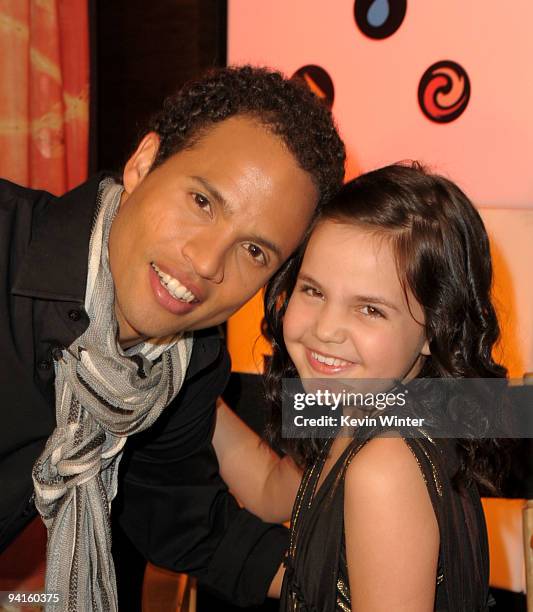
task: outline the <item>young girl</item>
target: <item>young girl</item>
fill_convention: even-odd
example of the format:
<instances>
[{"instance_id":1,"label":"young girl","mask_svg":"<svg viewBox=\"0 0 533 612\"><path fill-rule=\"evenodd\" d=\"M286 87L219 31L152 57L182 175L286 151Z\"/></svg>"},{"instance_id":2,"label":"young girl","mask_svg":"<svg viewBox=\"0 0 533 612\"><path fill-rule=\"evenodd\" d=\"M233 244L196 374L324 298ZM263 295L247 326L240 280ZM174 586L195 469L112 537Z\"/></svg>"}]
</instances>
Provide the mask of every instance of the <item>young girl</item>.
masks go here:
<instances>
[{"instance_id":1,"label":"young girl","mask_svg":"<svg viewBox=\"0 0 533 612\"><path fill-rule=\"evenodd\" d=\"M390 379L407 383L416 378L503 378L507 371L492 360L492 348L500 332L490 297L492 274L488 238L479 215L463 192L447 179L426 173L420 166L393 165L364 175L344 186L315 227L302 255L288 262L268 286L265 299L266 326L274 348L266 376L273 416L270 433L289 455L281 461L254 440L225 408L220 409L214 441L224 478L245 505L268 521L284 520L299 483L291 521L291 538L281 596L281 611L369 611L422 612L438 610L461 612L488 609L488 545L478 486L491 487L497 473L498 445L494 440L433 439L421 429L418 437L384 437L380 426L350 439L281 439L281 378ZM446 405L434 405L434 411L446 411ZM300 484L298 465L305 471Z\"/></svg>"}]
</instances>

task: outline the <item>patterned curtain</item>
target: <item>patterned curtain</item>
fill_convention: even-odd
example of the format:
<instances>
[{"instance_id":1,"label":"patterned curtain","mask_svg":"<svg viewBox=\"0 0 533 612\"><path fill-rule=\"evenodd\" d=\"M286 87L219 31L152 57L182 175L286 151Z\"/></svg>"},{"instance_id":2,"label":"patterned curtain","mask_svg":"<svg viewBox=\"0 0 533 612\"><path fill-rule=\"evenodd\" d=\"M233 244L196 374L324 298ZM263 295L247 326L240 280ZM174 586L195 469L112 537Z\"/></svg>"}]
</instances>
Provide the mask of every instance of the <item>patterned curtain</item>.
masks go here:
<instances>
[{"instance_id":1,"label":"patterned curtain","mask_svg":"<svg viewBox=\"0 0 533 612\"><path fill-rule=\"evenodd\" d=\"M87 173L88 147L89 46L87 0L0 0L0 73L2 80L0 91L0 175L17 183L60 194L83 181Z\"/></svg>"},{"instance_id":2,"label":"patterned curtain","mask_svg":"<svg viewBox=\"0 0 533 612\"><path fill-rule=\"evenodd\" d=\"M88 156L89 37L88 30L87 0L0 0L0 73L2 80L0 91L0 176L20 184L60 194L86 179ZM44 584L46 531L38 516L0 556L0 591L40 590Z\"/></svg>"}]
</instances>

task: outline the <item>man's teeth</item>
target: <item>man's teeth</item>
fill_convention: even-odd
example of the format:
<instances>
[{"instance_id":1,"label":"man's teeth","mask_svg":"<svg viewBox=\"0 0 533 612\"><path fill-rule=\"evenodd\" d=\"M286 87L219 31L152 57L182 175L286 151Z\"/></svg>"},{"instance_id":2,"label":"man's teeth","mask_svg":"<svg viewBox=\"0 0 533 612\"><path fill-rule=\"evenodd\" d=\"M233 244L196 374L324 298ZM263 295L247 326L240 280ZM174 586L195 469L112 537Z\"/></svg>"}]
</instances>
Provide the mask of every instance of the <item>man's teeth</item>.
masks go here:
<instances>
[{"instance_id":1,"label":"man's teeth","mask_svg":"<svg viewBox=\"0 0 533 612\"><path fill-rule=\"evenodd\" d=\"M163 272L153 263L152 266L159 278L161 283L170 294L174 298L184 302L189 303L196 299L195 295L179 282L178 280Z\"/></svg>"},{"instance_id":2,"label":"man's teeth","mask_svg":"<svg viewBox=\"0 0 533 612\"><path fill-rule=\"evenodd\" d=\"M316 352L312 352L312 357L321 363L331 366L345 366L350 364L351 362L346 361L336 358L326 356Z\"/></svg>"}]
</instances>

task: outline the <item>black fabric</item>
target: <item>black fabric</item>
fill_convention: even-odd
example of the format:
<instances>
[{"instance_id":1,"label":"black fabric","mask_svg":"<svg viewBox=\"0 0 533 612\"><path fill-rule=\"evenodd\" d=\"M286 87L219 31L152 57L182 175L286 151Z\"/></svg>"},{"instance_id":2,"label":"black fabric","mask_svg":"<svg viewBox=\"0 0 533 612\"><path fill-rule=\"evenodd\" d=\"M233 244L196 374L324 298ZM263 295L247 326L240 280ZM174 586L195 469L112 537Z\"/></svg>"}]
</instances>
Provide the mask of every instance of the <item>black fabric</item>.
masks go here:
<instances>
[{"instance_id":1,"label":"black fabric","mask_svg":"<svg viewBox=\"0 0 533 612\"><path fill-rule=\"evenodd\" d=\"M284 612L322 612L345 611L350 609L349 586L344 537L344 485L346 470L351 460L364 444L384 430L377 428L362 433L352 441L334 465L316 492L316 487L331 444L331 440L325 445L322 455L304 475L293 511L289 552L286 561L286 572L282 590L280 610ZM460 493L452 487L451 478L457 469L457 456L454 440L420 438L405 440L415 457L425 480L438 523L441 543L437 576L435 610L441 612L476 612L488 610L489 600L488 584L489 570L487 533L480 498L474 486L464 488Z\"/></svg>"},{"instance_id":2,"label":"black fabric","mask_svg":"<svg viewBox=\"0 0 533 612\"><path fill-rule=\"evenodd\" d=\"M218 330L196 331L193 351L183 388L152 428L128 440L121 468L119 492L111 514L144 557L172 570L191 572L221 596L246 606L261 602L278 567L287 541L286 530L281 526L266 524L239 507L219 476L217 460L211 444L216 398L223 390L229 376L230 360ZM87 254L97 190L103 174L60 198L0 181L0 356L0 406L3 414L0 432L0 552L8 545L36 513L33 503L31 469L55 424L53 359L58 357L58 348L68 347L89 325L83 307L87 269Z\"/></svg>"}]
</instances>

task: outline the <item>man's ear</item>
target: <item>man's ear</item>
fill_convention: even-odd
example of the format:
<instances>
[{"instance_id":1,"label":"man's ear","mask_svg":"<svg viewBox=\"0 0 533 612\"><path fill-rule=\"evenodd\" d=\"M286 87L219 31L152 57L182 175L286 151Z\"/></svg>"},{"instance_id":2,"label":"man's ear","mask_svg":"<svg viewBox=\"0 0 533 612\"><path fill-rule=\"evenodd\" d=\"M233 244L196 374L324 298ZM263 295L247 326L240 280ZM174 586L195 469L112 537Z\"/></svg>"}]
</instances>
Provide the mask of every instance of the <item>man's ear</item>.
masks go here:
<instances>
[{"instance_id":1,"label":"man's ear","mask_svg":"<svg viewBox=\"0 0 533 612\"><path fill-rule=\"evenodd\" d=\"M143 137L136 150L129 159L124 167L123 176L123 183L126 195L130 195L148 173L156 158L160 143L160 137L154 132L150 132Z\"/></svg>"}]
</instances>

